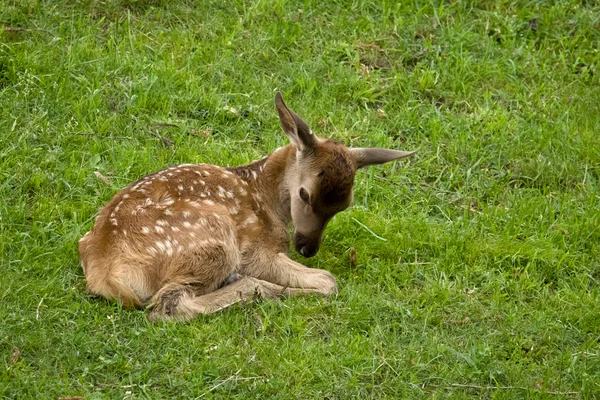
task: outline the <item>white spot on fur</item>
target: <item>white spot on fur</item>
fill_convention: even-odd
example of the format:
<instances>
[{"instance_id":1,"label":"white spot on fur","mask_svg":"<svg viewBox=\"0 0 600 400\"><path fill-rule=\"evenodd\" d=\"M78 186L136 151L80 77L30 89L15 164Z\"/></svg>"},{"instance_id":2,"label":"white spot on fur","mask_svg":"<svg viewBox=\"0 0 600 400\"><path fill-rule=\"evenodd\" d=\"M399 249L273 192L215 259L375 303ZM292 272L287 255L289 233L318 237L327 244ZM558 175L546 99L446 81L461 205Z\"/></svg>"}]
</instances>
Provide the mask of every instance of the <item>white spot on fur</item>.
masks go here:
<instances>
[{"instance_id":1,"label":"white spot on fur","mask_svg":"<svg viewBox=\"0 0 600 400\"><path fill-rule=\"evenodd\" d=\"M191 214L189 211L184 211L183 214L184 218L189 218Z\"/></svg>"},{"instance_id":2,"label":"white spot on fur","mask_svg":"<svg viewBox=\"0 0 600 400\"><path fill-rule=\"evenodd\" d=\"M154 227L156 232L158 233L162 233L160 234L164 233L164 229L160 226L159 227L158 225Z\"/></svg>"},{"instance_id":3,"label":"white spot on fur","mask_svg":"<svg viewBox=\"0 0 600 400\"><path fill-rule=\"evenodd\" d=\"M171 226L171 230L174 232L178 232L181 230L176 226Z\"/></svg>"},{"instance_id":4,"label":"white spot on fur","mask_svg":"<svg viewBox=\"0 0 600 400\"><path fill-rule=\"evenodd\" d=\"M125 199L129 198L131 196L128 194L123 194L122 198Z\"/></svg>"},{"instance_id":5,"label":"white spot on fur","mask_svg":"<svg viewBox=\"0 0 600 400\"><path fill-rule=\"evenodd\" d=\"M257 217L253 215L245 219L240 225L241 227L245 227L251 224L253 224L257 222L259 220L256 218Z\"/></svg>"},{"instance_id":6,"label":"white spot on fur","mask_svg":"<svg viewBox=\"0 0 600 400\"><path fill-rule=\"evenodd\" d=\"M166 220L160 219L159 218L156 222L157 225L162 226L168 226L169 224Z\"/></svg>"},{"instance_id":7,"label":"white spot on fur","mask_svg":"<svg viewBox=\"0 0 600 400\"><path fill-rule=\"evenodd\" d=\"M192 228L192 226L190 222L186 221L183 222L183 227L188 229Z\"/></svg>"},{"instance_id":8,"label":"white spot on fur","mask_svg":"<svg viewBox=\"0 0 600 400\"><path fill-rule=\"evenodd\" d=\"M210 200L203 200L204 204L211 206L211 205L215 205L215 202L214 202Z\"/></svg>"},{"instance_id":9,"label":"white spot on fur","mask_svg":"<svg viewBox=\"0 0 600 400\"><path fill-rule=\"evenodd\" d=\"M257 179L257 175L256 171L252 170L254 171L251 171L251 172L253 179L257 180L255 179Z\"/></svg>"},{"instance_id":10,"label":"white spot on fur","mask_svg":"<svg viewBox=\"0 0 600 400\"><path fill-rule=\"evenodd\" d=\"M164 213L166 216L170 216L174 215L173 211L169 209L166 209L164 212Z\"/></svg>"},{"instance_id":11,"label":"white spot on fur","mask_svg":"<svg viewBox=\"0 0 600 400\"><path fill-rule=\"evenodd\" d=\"M155 244L158 249L163 252L166 250L166 247L164 243L160 241L156 241Z\"/></svg>"},{"instance_id":12,"label":"white spot on fur","mask_svg":"<svg viewBox=\"0 0 600 400\"><path fill-rule=\"evenodd\" d=\"M184 186L183 185L179 185L178 188L179 191L183 191L184 190Z\"/></svg>"},{"instance_id":13,"label":"white spot on fur","mask_svg":"<svg viewBox=\"0 0 600 400\"><path fill-rule=\"evenodd\" d=\"M150 233L150 229L147 227L142 227L142 230L141 230L143 234L148 234Z\"/></svg>"}]
</instances>

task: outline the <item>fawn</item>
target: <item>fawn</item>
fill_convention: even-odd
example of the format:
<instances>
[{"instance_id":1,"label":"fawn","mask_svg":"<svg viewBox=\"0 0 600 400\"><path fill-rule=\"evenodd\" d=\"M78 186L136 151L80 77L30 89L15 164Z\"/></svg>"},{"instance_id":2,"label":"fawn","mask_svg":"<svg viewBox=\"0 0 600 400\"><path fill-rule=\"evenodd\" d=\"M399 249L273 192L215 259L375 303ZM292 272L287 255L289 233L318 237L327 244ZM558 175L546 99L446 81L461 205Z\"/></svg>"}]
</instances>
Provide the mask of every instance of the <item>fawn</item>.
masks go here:
<instances>
[{"instance_id":1,"label":"fawn","mask_svg":"<svg viewBox=\"0 0 600 400\"><path fill-rule=\"evenodd\" d=\"M318 252L325 227L335 214L347 208L352 201L354 176L358 168L388 162L415 153L387 149L349 148L333 140L318 138L301 118L287 107L281 95L276 93L275 103L283 130L291 142L263 159L244 166L228 168L204 164L186 164L168 168L140 179L118 192L108 204L100 210L94 226L79 242L79 253L89 292L122 302L126 307L153 306L148 316L152 320L171 319L188 320L198 314L212 313L257 295L267 298L314 293L329 296L336 292L336 280L328 271L306 267L287 257L290 239L288 224L292 223L295 230L293 239L296 250L305 257L312 257Z\"/></svg>"}]
</instances>

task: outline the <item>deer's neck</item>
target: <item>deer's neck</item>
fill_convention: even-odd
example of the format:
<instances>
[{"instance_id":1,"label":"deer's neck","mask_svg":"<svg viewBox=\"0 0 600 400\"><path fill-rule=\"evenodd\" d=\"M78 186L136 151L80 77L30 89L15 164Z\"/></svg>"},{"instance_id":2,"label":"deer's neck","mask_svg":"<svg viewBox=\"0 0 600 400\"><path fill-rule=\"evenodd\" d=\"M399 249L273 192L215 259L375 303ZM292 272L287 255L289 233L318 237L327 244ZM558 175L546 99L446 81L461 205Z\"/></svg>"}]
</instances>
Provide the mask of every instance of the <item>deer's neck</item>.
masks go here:
<instances>
[{"instance_id":1,"label":"deer's neck","mask_svg":"<svg viewBox=\"0 0 600 400\"><path fill-rule=\"evenodd\" d=\"M293 145L289 145L280 148L265 158L243 166L232 168L230 170L246 182L251 193L261 202L261 206L279 219L283 224L287 225L291 221L290 200L290 194L286 176L290 168L293 167L296 157L296 149Z\"/></svg>"}]
</instances>

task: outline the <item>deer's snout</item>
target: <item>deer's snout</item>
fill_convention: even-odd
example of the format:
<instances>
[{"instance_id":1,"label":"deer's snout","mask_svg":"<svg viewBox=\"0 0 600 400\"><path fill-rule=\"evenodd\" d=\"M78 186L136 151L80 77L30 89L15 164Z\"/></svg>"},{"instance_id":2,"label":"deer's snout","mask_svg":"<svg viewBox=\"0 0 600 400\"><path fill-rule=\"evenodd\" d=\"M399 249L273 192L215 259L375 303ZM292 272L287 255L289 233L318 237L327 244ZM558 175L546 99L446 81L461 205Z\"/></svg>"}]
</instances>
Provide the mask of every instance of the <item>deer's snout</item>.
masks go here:
<instances>
[{"instance_id":1,"label":"deer's snout","mask_svg":"<svg viewBox=\"0 0 600 400\"><path fill-rule=\"evenodd\" d=\"M303 256L308 258L316 255L319 250L320 244L320 237L315 239L311 239L311 238L300 233L296 232L294 238L294 243L296 250Z\"/></svg>"}]
</instances>

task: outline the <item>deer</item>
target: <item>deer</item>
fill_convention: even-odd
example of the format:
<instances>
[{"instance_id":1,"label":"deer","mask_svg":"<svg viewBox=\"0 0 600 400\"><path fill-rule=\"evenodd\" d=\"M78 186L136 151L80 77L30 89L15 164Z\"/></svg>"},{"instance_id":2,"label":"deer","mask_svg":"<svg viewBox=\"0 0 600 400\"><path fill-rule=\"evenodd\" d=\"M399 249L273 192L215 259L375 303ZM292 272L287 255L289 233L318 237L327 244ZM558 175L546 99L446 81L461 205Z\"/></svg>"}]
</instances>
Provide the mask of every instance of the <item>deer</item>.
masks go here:
<instances>
[{"instance_id":1,"label":"deer","mask_svg":"<svg viewBox=\"0 0 600 400\"><path fill-rule=\"evenodd\" d=\"M330 296L336 293L336 278L326 270L306 267L288 256L293 225L293 241L296 251L304 257L312 257L319 251L325 228L334 215L348 208L352 202L354 178L358 169L410 156L414 151L373 148L350 148L334 140L317 137L303 120L286 105L280 92L276 92L275 103L281 126L290 143L258 161L239 167L223 167L207 164L184 164L170 167L144 177L120 190L98 213L93 228L80 239L78 248L88 293L121 303L124 308L149 308L149 321L173 320L187 321L200 314L211 314L234 304L257 298L269 299L310 294Z\"/></svg>"}]
</instances>

